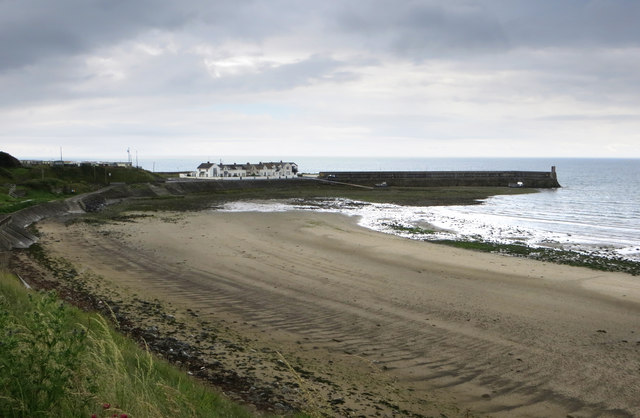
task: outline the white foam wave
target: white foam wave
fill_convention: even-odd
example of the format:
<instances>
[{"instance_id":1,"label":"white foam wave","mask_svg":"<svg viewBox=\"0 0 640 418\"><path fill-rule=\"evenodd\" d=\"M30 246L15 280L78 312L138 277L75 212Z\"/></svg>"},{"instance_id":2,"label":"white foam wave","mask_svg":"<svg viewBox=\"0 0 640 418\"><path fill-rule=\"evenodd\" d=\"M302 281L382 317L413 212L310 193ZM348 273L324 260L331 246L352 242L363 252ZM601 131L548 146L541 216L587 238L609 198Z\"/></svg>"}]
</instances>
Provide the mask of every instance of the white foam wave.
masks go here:
<instances>
[{"instance_id":1,"label":"white foam wave","mask_svg":"<svg viewBox=\"0 0 640 418\"><path fill-rule=\"evenodd\" d=\"M414 239L470 239L501 243L517 243L537 247L560 248L605 256L616 256L640 262L640 241L626 235L627 230L621 228L603 227L566 220L540 219L529 214L523 215L513 214L489 213L474 206L415 207L361 202L344 199L311 201L293 200L231 202L216 210L231 212L280 212L294 210L309 210L339 213L359 217L359 225L374 230Z\"/></svg>"}]
</instances>

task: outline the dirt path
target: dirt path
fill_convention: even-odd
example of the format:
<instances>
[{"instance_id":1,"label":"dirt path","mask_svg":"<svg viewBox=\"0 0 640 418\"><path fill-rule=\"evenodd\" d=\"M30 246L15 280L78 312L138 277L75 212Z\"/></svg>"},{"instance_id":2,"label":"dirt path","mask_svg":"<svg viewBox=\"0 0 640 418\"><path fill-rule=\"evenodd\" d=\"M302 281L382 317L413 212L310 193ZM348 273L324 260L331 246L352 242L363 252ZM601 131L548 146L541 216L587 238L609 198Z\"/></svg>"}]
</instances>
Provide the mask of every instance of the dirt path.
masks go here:
<instances>
[{"instance_id":1,"label":"dirt path","mask_svg":"<svg viewBox=\"0 0 640 418\"><path fill-rule=\"evenodd\" d=\"M508 416L640 416L640 280L634 277L452 249L375 233L355 226L353 220L335 214L301 213L218 213L162 214L128 223L99 226L77 224L67 227L51 220L41 225L45 248L71 261L77 270L97 276L134 294L171 303L178 315L189 309L201 320L224 323L252 344L246 359L270 347L282 351L284 362L271 361L286 374L289 365L303 369L295 396L335 415L429 415L442 410L449 416L463 415L468 407L475 413ZM251 372L265 382L274 377L271 368L265 360Z\"/></svg>"}]
</instances>

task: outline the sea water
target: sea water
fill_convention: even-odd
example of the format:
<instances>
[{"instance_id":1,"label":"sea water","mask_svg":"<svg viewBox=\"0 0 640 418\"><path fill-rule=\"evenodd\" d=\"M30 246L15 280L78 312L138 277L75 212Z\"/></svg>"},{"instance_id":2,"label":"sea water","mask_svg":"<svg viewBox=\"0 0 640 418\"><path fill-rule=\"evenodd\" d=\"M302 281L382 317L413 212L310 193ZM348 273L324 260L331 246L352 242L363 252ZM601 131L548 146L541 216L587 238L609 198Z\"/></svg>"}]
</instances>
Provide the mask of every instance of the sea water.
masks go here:
<instances>
[{"instance_id":1,"label":"sea water","mask_svg":"<svg viewBox=\"0 0 640 418\"><path fill-rule=\"evenodd\" d=\"M548 171L555 165L561 189L540 189L537 193L518 195L504 195L492 197L477 205L433 207L411 207L383 204L362 204L346 201L336 201L330 204L305 206L296 201L262 204L233 203L226 210L286 210L295 209L336 211L359 217L359 224L369 228L419 239L428 238L474 239L505 243L523 243L527 245L569 249L608 256L613 255L640 262L640 160L634 159L456 159L287 157L282 160L297 162L301 172L340 171L487 170ZM158 160L155 164L156 171L171 171L194 170L202 160L186 159ZM426 236L398 231L396 225L428 229L436 227L439 232ZM265 161L269 158L239 157L225 158L224 162ZM143 164L144 168L151 169L148 162Z\"/></svg>"}]
</instances>

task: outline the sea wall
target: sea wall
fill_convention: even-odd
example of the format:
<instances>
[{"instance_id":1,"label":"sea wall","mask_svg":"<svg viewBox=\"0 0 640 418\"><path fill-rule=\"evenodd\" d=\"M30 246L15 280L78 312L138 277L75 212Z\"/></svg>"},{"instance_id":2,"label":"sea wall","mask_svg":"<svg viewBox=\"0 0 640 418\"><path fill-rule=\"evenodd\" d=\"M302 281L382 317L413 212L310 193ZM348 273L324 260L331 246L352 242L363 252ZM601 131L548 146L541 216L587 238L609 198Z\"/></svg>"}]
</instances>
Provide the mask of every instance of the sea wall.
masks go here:
<instances>
[{"instance_id":1,"label":"sea wall","mask_svg":"<svg viewBox=\"0 0 640 418\"><path fill-rule=\"evenodd\" d=\"M29 207L8 215L0 215L0 251L6 251L15 248L27 248L37 241L37 237L28 230L28 226L45 218L71 213L78 213L89 212L98 210L112 200L125 197L131 194L124 186L112 186L96 192L76 196L63 200L49 202Z\"/></svg>"},{"instance_id":2,"label":"sea wall","mask_svg":"<svg viewBox=\"0 0 640 418\"><path fill-rule=\"evenodd\" d=\"M482 186L505 187L518 185L530 188L554 188L561 187L557 180L554 166L550 172L533 171L359 171L321 172L318 177L324 180L372 186L385 182L388 186L431 186L435 187L448 186Z\"/></svg>"},{"instance_id":3,"label":"sea wall","mask_svg":"<svg viewBox=\"0 0 640 418\"><path fill-rule=\"evenodd\" d=\"M53 203L40 205L28 208L3 217L0 221L0 250L10 250L13 248L27 248L32 244L37 241L37 237L28 231L27 228L30 224L46 217L66 210L67 206L62 204L65 202L51 202Z\"/></svg>"}]
</instances>

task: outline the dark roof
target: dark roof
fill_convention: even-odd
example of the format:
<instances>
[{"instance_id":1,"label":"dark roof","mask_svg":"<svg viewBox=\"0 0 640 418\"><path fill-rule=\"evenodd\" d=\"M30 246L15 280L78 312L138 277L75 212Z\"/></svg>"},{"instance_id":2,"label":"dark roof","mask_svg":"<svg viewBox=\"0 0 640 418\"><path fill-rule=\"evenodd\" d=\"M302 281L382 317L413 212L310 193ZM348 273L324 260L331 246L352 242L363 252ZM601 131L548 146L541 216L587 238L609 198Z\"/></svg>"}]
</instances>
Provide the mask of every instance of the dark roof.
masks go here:
<instances>
[{"instance_id":1,"label":"dark roof","mask_svg":"<svg viewBox=\"0 0 640 418\"><path fill-rule=\"evenodd\" d=\"M236 170L243 169L245 170L250 169L251 165L239 164L233 163L235 164L224 164L220 165L220 168L224 170Z\"/></svg>"},{"instance_id":2,"label":"dark roof","mask_svg":"<svg viewBox=\"0 0 640 418\"><path fill-rule=\"evenodd\" d=\"M239 170L237 169L251 170L252 168L265 167L272 169L276 169L280 168L285 164L297 165L292 162L261 162L257 164L246 163L248 164L235 164L237 163L229 164L220 164L219 167L223 170ZM207 170L216 164L208 162L200 164L197 168Z\"/></svg>"},{"instance_id":3,"label":"dark roof","mask_svg":"<svg viewBox=\"0 0 640 418\"><path fill-rule=\"evenodd\" d=\"M266 166L270 168L275 168L283 166L285 164L297 165L295 163L291 162L285 162L279 161L281 162L261 162L260 165Z\"/></svg>"}]
</instances>

